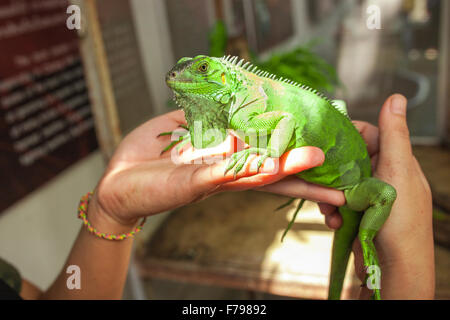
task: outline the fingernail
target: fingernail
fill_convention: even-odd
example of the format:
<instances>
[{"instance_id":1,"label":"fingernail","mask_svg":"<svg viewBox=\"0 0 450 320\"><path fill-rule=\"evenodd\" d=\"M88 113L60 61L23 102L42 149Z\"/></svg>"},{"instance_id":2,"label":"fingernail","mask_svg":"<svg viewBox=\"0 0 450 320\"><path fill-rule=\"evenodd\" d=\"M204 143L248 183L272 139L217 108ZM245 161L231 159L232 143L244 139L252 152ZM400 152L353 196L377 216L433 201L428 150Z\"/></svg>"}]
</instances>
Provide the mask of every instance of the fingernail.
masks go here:
<instances>
[{"instance_id":1,"label":"fingernail","mask_svg":"<svg viewBox=\"0 0 450 320\"><path fill-rule=\"evenodd\" d=\"M406 113L406 103L404 98L399 96L392 97L390 109L393 114L402 115L403 117Z\"/></svg>"}]
</instances>

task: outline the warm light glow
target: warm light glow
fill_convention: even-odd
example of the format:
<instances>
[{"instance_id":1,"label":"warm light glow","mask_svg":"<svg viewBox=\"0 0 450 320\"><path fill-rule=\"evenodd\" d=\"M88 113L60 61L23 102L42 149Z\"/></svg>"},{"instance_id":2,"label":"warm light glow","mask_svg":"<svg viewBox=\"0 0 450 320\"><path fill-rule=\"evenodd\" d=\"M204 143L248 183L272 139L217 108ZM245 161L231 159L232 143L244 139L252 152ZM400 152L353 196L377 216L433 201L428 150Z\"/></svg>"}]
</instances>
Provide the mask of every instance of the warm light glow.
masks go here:
<instances>
[{"instance_id":1,"label":"warm light glow","mask_svg":"<svg viewBox=\"0 0 450 320\"><path fill-rule=\"evenodd\" d=\"M434 48L430 48L425 51L425 58L428 60L436 60L438 56L438 50L437 50Z\"/></svg>"},{"instance_id":2,"label":"warm light glow","mask_svg":"<svg viewBox=\"0 0 450 320\"><path fill-rule=\"evenodd\" d=\"M331 254L334 231L324 226L324 216L320 213L317 203L306 201L302 209L297 216L296 221L293 227L287 234L282 244L280 240L284 230L279 230L272 243L267 249L261 266L261 270L269 270L268 276L279 281L285 281L291 283L300 283L303 285L317 287L314 291L316 295L326 298L327 294L331 261ZM354 264L353 257L351 257L349 263L350 272L353 276L345 279L344 286L349 286L355 281L354 277ZM283 212L286 217L286 221L290 221L295 210L299 200L289 206L289 210Z\"/></svg>"}]
</instances>

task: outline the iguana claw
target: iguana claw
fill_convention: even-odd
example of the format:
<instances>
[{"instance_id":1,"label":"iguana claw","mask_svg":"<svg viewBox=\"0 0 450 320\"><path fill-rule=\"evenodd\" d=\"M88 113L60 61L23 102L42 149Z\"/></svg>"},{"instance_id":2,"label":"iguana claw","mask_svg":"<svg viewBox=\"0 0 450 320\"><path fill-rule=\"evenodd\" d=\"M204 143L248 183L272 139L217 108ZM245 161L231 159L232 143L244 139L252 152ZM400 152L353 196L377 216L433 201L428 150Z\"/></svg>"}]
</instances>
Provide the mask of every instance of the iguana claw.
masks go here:
<instances>
[{"instance_id":1,"label":"iguana claw","mask_svg":"<svg viewBox=\"0 0 450 320\"><path fill-rule=\"evenodd\" d=\"M183 140L183 139L181 136L178 140L174 141L173 141L166 147L161 151L160 155L161 155L167 151L168 151L174 147L172 146L174 146L179 143L179 142Z\"/></svg>"},{"instance_id":2,"label":"iguana claw","mask_svg":"<svg viewBox=\"0 0 450 320\"><path fill-rule=\"evenodd\" d=\"M157 135L158 138L162 136L171 135L173 134L173 131L168 131L170 132L163 132Z\"/></svg>"},{"instance_id":3,"label":"iguana claw","mask_svg":"<svg viewBox=\"0 0 450 320\"><path fill-rule=\"evenodd\" d=\"M184 136L190 132L185 133L183 132L171 131L167 131L169 132L163 132L157 135L158 138L162 136L165 136L175 134L182 136ZM186 125L180 124L179 127L184 129L188 131L189 131L188 127Z\"/></svg>"}]
</instances>

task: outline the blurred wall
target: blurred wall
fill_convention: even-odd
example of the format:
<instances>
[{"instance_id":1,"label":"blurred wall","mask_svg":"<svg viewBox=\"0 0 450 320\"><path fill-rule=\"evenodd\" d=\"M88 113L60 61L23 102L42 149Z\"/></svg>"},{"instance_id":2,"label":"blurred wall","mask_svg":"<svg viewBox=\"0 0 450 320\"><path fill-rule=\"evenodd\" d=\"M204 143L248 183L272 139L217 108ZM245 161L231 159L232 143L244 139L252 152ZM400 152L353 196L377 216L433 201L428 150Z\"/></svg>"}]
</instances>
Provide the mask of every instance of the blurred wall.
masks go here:
<instances>
[{"instance_id":1,"label":"blurred wall","mask_svg":"<svg viewBox=\"0 0 450 320\"><path fill-rule=\"evenodd\" d=\"M131 0L130 4L134 19L134 24L144 71L147 80L148 90L152 99L152 106L154 115L162 114L168 111L167 102L173 95L164 81L166 73L172 68L175 61L172 48L170 32L166 7L166 3L162 0L145 1L141 0Z\"/></svg>"},{"instance_id":2,"label":"blurred wall","mask_svg":"<svg viewBox=\"0 0 450 320\"><path fill-rule=\"evenodd\" d=\"M47 288L53 281L60 271L71 248L82 222L77 218L77 210L78 202L81 196L95 187L104 170L104 162L100 152L96 151L82 160L73 165L55 178L4 212L0 217L0 256L15 265L23 276L43 289Z\"/></svg>"},{"instance_id":3,"label":"blurred wall","mask_svg":"<svg viewBox=\"0 0 450 320\"><path fill-rule=\"evenodd\" d=\"M443 126L443 132L442 134L444 141L449 148L450 146L450 90L447 89L450 87L450 3L446 1L444 5L444 9L442 12L442 25L446 32L442 34L442 39L441 37L442 44L443 58L442 56L443 63L442 63L444 70L442 73L442 80L441 78L443 95L442 100L443 105L442 108L443 114L442 118Z\"/></svg>"}]
</instances>

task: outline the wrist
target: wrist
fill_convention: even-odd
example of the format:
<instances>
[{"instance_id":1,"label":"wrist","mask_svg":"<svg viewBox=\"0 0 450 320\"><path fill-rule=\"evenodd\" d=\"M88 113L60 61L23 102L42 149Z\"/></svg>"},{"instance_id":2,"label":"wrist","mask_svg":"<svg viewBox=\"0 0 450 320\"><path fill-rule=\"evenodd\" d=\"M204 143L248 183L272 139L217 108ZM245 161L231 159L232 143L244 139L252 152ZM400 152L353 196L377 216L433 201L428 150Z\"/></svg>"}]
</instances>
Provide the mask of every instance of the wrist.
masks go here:
<instances>
[{"instance_id":1,"label":"wrist","mask_svg":"<svg viewBox=\"0 0 450 320\"><path fill-rule=\"evenodd\" d=\"M139 217L134 218L122 217L112 211L106 204L109 202L113 202L115 201L108 199L111 198L104 194L105 192L99 191L97 187L93 192L91 198L89 206L92 207L96 214L103 218L112 222L119 225L128 226L136 224L139 220ZM100 195L103 194L103 196Z\"/></svg>"},{"instance_id":2,"label":"wrist","mask_svg":"<svg viewBox=\"0 0 450 320\"><path fill-rule=\"evenodd\" d=\"M104 238L111 240L119 240L131 237L136 233L137 233L144 223L145 219L137 229L138 219L121 220L106 212L99 203L95 193L94 193L88 202L85 211L85 219L82 218L90 233L95 234L97 237Z\"/></svg>"}]
</instances>

